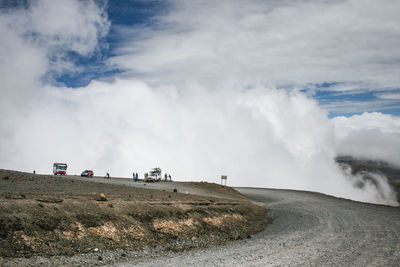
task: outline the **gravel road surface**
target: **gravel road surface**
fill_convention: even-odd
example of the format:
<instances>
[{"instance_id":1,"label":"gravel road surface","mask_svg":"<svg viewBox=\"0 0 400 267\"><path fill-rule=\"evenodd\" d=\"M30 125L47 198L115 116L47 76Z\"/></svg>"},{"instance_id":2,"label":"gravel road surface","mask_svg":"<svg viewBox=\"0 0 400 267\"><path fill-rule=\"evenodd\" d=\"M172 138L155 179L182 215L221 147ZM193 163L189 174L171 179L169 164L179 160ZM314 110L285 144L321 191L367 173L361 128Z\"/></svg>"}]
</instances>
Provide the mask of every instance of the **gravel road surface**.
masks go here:
<instances>
[{"instance_id":1,"label":"gravel road surface","mask_svg":"<svg viewBox=\"0 0 400 267\"><path fill-rule=\"evenodd\" d=\"M336 198L316 193L285 190L278 190L238 188L241 193L257 201L264 203L270 211L268 216L275 217L274 222L263 232L249 239L231 242L226 245L205 250L195 250L185 253L155 258L149 257L116 266L271 266L400 266L400 208L382 206L355 202Z\"/></svg>"},{"instance_id":2,"label":"gravel road surface","mask_svg":"<svg viewBox=\"0 0 400 267\"><path fill-rule=\"evenodd\" d=\"M145 183L142 181L134 182L133 179L123 178L115 178L109 179L97 176L92 178L83 177L77 176L68 176L77 180L92 181L102 183L114 184L119 185L126 186L130 186L149 189L163 190L172 192L175 188L180 193L192 194L205 196L223 198L230 198L230 195L222 195L215 192L209 191L203 188L199 188L195 186L189 182L163 182ZM237 196L234 197L237 198Z\"/></svg>"}]
</instances>

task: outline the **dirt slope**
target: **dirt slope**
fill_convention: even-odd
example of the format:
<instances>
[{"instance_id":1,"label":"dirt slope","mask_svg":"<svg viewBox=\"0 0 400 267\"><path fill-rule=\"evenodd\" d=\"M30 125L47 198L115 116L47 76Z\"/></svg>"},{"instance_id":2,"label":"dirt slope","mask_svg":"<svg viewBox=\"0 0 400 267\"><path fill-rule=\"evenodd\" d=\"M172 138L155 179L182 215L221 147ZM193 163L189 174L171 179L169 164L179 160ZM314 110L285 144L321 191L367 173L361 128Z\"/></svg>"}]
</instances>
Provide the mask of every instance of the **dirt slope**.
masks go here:
<instances>
[{"instance_id":1,"label":"dirt slope","mask_svg":"<svg viewBox=\"0 0 400 267\"><path fill-rule=\"evenodd\" d=\"M21 257L28 258L29 264L35 264L29 258L36 256L72 255L86 253L99 253L121 249L125 251L121 255L128 255L130 251L142 251L148 248L156 248L162 251L178 251L198 247L205 247L226 242L227 240L247 238L265 228L265 208L254 205L233 189L214 184L193 183L193 187L212 192L213 195L230 196L224 199L187 194L175 193L170 190L164 191L102 183L68 177L38 175L4 170L0 170L0 265L16 263L15 259ZM99 260L104 264L108 262L99 256Z\"/></svg>"}]
</instances>

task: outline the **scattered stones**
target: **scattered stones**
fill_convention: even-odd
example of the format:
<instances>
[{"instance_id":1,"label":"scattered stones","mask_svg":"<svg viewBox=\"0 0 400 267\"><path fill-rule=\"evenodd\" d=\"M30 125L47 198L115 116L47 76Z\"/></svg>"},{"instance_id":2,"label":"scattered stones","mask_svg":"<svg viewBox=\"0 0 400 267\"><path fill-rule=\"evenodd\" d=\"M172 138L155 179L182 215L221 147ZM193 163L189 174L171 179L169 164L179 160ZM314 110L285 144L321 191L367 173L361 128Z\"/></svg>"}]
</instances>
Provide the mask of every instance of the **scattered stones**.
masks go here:
<instances>
[{"instance_id":1,"label":"scattered stones","mask_svg":"<svg viewBox=\"0 0 400 267\"><path fill-rule=\"evenodd\" d=\"M38 199L34 199L39 202L50 203L59 203L63 202L63 200L58 198L36 198Z\"/></svg>"},{"instance_id":2,"label":"scattered stones","mask_svg":"<svg viewBox=\"0 0 400 267\"><path fill-rule=\"evenodd\" d=\"M19 196L15 195L6 195L5 198L8 199L22 199L26 198L21 195L17 195Z\"/></svg>"},{"instance_id":3,"label":"scattered stones","mask_svg":"<svg viewBox=\"0 0 400 267\"><path fill-rule=\"evenodd\" d=\"M101 194L96 194L94 197L95 200L98 201L104 201L102 202L108 201L108 200L104 193L99 193Z\"/></svg>"},{"instance_id":4,"label":"scattered stones","mask_svg":"<svg viewBox=\"0 0 400 267\"><path fill-rule=\"evenodd\" d=\"M227 211L231 205L235 204L235 211L252 210L241 206L249 204L228 200L220 200L209 197L171 193L175 187L167 187L157 192L153 189L139 188L129 188L120 186L83 181L73 183L69 179L59 179L47 176L36 176L33 182L15 176L10 175L8 182L0 178L0 191L4 199L15 195L18 199L4 201L10 205L19 206L14 213L3 213L5 219L0 220L0 231L12 227L13 231L7 230L8 235L3 238L7 244L7 251L1 247L12 257L2 262L0 254L0 267L5 262L19 261L23 257L29 258L23 266L29 266L28 262L40 263L31 257L50 257L54 263L47 258L43 266L90 266L110 264L120 261L130 260L136 257L144 258L170 251L180 252L196 247L206 247L224 243L229 240L232 228L241 227L237 220L233 221ZM241 231L259 231L248 220ZM175 189L175 193L188 191L195 193L192 189ZM224 230L220 230L220 223L226 220ZM7 239L13 232L15 232L16 239ZM206 223L202 221L203 216L212 220ZM208 205L212 199L220 205ZM207 186L217 191L217 185ZM6 222L7 228L2 227L1 222ZM18 239L18 246L14 246L14 240ZM35 251L31 250L29 246L35 246ZM199 183L196 190L202 190ZM40 193L34 190L40 186ZM18 186L12 185L14 179ZM23 238L19 238L21 233L25 234ZM250 217L251 222L258 221ZM0 177L4 176L0 169ZM176 238L181 241L175 243ZM237 193L231 195L237 197ZM142 251L144 244L146 248ZM156 224L157 228L152 227Z\"/></svg>"}]
</instances>

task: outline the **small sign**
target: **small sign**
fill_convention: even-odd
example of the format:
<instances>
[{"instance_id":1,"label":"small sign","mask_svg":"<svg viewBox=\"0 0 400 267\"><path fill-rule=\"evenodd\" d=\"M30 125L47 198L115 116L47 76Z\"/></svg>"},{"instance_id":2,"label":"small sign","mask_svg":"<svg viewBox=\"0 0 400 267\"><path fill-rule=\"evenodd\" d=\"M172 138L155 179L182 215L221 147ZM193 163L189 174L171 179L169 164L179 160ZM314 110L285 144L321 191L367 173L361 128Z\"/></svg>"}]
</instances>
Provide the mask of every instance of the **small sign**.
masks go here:
<instances>
[{"instance_id":1,"label":"small sign","mask_svg":"<svg viewBox=\"0 0 400 267\"><path fill-rule=\"evenodd\" d=\"M227 176L225 175L221 175L221 184L225 184L226 185Z\"/></svg>"}]
</instances>

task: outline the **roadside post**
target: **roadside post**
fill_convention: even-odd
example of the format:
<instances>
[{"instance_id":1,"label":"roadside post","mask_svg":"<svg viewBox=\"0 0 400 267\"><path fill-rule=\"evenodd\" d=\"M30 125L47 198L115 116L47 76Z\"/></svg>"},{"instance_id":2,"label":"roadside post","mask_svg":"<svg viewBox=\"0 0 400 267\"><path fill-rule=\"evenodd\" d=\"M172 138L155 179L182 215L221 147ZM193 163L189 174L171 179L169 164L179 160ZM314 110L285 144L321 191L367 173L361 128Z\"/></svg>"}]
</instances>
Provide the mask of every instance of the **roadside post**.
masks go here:
<instances>
[{"instance_id":1,"label":"roadside post","mask_svg":"<svg viewBox=\"0 0 400 267\"><path fill-rule=\"evenodd\" d=\"M226 175L221 175L221 185L226 185L227 177Z\"/></svg>"}]
</instances>

